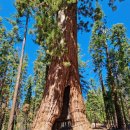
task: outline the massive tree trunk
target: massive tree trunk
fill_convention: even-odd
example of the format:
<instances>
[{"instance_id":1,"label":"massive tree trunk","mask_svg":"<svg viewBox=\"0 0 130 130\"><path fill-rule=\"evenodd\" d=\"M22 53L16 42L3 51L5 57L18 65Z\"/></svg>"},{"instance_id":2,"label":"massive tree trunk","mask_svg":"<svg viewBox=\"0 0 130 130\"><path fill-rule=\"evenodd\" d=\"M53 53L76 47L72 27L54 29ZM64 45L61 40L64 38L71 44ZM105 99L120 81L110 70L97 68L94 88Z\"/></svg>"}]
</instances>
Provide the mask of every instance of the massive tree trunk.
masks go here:
<instances>
[{"instance_id":1,"label":"massive tree trunk","mask_svg":"<svg viewBox=\"0 0 130 130\"><path fill-rule=\"evenodd\" d=\"M72 125L72 129L75 130L89 130L89 124L86 118L85 112L85 108L81 92L80 85L78 69L77 48L77 22L76 11L77 5L75 4L71 4L68 6L63 11L62 9L59 13L59 23L62 28L64 38L61 40L65 39L65 43L66 43L65 47L67 48L67 52L65 52L63 56L59 58L57 57L53 57L51 64L49 67L47 79L46 83L46 87L44 93L43 99L39 110L37 113L36 117L33 124L32 130L51 130L56 121L60 116L63 112L62 107L64 104L64 100L63 102L64 95L68 95L64 93L65 89L68 85L70 87L69 96L69 104L67 109L68 109ZM65 66L63 63L66 62L70 62L70 66Z\"/></svg>"}]
</instances>

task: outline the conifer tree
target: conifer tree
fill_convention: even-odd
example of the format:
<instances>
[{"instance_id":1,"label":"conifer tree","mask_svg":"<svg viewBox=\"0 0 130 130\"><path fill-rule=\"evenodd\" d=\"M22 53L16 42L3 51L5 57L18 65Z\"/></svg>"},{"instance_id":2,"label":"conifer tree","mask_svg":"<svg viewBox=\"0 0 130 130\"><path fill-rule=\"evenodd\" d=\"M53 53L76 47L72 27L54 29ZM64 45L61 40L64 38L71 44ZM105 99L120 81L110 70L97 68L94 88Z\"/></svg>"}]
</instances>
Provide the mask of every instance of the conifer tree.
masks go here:
<instances>
[{"instance_id":1,"label":"conifer tree","mask_svg":"<svg viewBox=\"0 0 130 130\"><path fill-rule=\"evenodd\" d=\"M108 122L109 117L108 112L106 101L106 97L107 97L106 93L106 89L104 83L103 74L104 64L105 62L104 47L107 41L107 35L108 34L104 33L106 28L105 25L105 23L103 21L103 15L104 15L101 9L101 8L97 2L97 7L95 11L95 17L94 15L95 22L93 27L91 40L90 43L90 53L92 56L92 58L94 66L94 72L96 72L98 74L99 80L102 90L103 96L105 106L106 118Z\"/></svg>"},{"instance_id":2,"label":"conifer tree","mask_svg":"<svg viewBox=\"0 0 130 130\"><path fill-rule=\"evenodd\" d=\"M89 129L89 124L85 116L84 109L84 105L81 93L79 78L78 68L77 49L77 20L76 16L77 10L77 0L68 0L64 1L58 0L51 1L47 0L48 1L38 1L37 5L39 5L37 10L35 20L36 18L36 34L37 34L36 38L36 42L44 47L45 51L48 56L48 71L45 90L44 91L43 99L39 110L37 113L35 120L33 124L33 130L46 129L50 130L57 124L60 117L65 112L62 112L62 105L64 105L63 101L65 89L67 86L70 87L70 112L69 112L71 120L72 125L74 130L84 129ZM91 6L90 7L94 5L87 3L92 3L92 1L79 1L83 3L79 8L79 12L81 15L86 16L85 14L94 14L93 13L95 9L91 10L88 8L84 8L87 4ZM86 28L87 23L83 25L81 21L81 26ZM86 13L88 9L90 13ZM113 2L110 2L112 7ZM90 15L91 18L94 15ZM45 22L47 24L41 24ZM80 125L79 123L83 124L85 125Z\"/></svg>"},{"instance_id":3,"label":"conifer tree","mask_svg":"<svg viewBox=\"0 0 130 130\"><path fill-rule=\"evenodd\" d=\"M96 127L96 123L102 123L102 124L104 123L106 119L105 118L105 110L103 98L102 91L99 87L98 89L94 89L90 90L89 91L87 95L86 108L87 116L91 123L95 123L95 127Z\"/></svg>"},{"instance_id":4,"label":"conifer tree","mask_svg":"<svg viewBox=\"0 0 130 130\"><path fill-rule=\"evenodd\" d=\"M10 97L11 93L10 91L12 88L12 84L13 86L15 73L17 67L18 61L17 52L14 48L14 42L17 42L18 37L17 26L12 26L14 27L9 31L8 32L2 22L2 18L0 18L0 43L1 41L0 48L0 105L1 107L0 111L0 115L2 118L0 120L0 129L1 129L5 126L7 126L7 121L9 108L8 108L10 101ZM15 25L15 23L13 24Z\"/></svg>"},{"instance_id":5,"label":"conifer tree","mask_svg":"<svg viewBox=\"0 0 130 130\"><path fill-rule=\"evenodd\" d=\"M24 55L24 51L26 40L26 38L28 27L29 14L28 1L21 1L23 2L19 1L16 1L16 5L18 12L18 17L20 17L25 16L26 20L24 31L23 41L22 43L22 47L20 59L18 69L17 78L14 91L13 100L12 106L11 110L10 115L8 126L8 130L12 130L14 118L16 104L17 100L18 92L20 85L20 84L22 69ZM23 8L21 10L21 7L25 7Z\"/></svg>"},{"instance_id":6,"label":"conifer tree","mask_svg":"<svg viewBox=\"0 0 130 130\"><path fill-rule=\"evenodd\" d=\"M35 97L33 99L35 102L35 106L34 104L35 109L34 110L36 115L36 112L40 106L43 96L44 88L45 88L46 78L46 67L47 67L46 63L47 65L46 60L45 53L42 47L41 46L37 53L38 54L37 57L36 61L34 63L34 80L35 88L34 93L35 91Z\"/></svg>"},{"instance_id":7,"label":"conifer tree","mask_svg":"<svg viewBox=\"0 0 130 130\"><path fill-rule=\"evenodd\" d=\"M28 79L26 88L27 90L27 91L24 102L23 107L24 116L24 120L25 130L31 129L29 128L31 123L29 117L30 119L29 114L30 110L31 112L31 107L32 103L31 105L32 100L32 96L33 82L33 78L30 76Z\"/></svg>"},{"instance_id":8,"label":"conifer tree","mask_svg":"<svg viewBox=\"0 0 130 130\"><path fill-rule=\"evenodd\" d=\"M27 71L28 61L27 63L28 60L27 55L25 55L23 61L22 70L20 82L20 86L18 92L16 104L15 111L15 116L14 114L15 117L13 123L13 128L11 129L19 129L21 120L21 114L22 112L21 113L23 104L23 99L25 96L25 91L27 91L26 88L27 87L26 84L27 80L26 82L27 76ZM16 79L17 73L17 69L16 71L16 72L15 81Z\"/></svg>"},{"instance_id":9,"label":"conifer tree","mask_svg":"<svg viewBox=\"0 0 130 130\"><path fill-rule=\"evenodd\" d=\"M98 21L96 21L94 26L92 38L90 44L90 49L93 59L94 64L95 66L95 70L98 71L100 79L100 83L103 89L103 80L101 71L104 69L104 64L105 66L107 71L106 80L109 91L110 92L105 92L103 93L104 97L104 101L107 109L109 105L114 104L112 106L113 110L109 109L108 113L106 110L107 118L108 116L109 121L110 113L113 113L113 118L115 126L121 129L122 127L124 130L124 120L126 125L128 121L127 121L125 112L124 111L124 107L122 97L122 92L123 88L119 79L122 77L123 79L123 75L120 73L123 73L125 67L126 67L128 71L129 67L128 66L129 62L128 49L127 49L129 46L128 41L125 34L125 28L120 24L114 25L110 32L108 29L104 28L104 24L102 22ZM107 94L110 93L110 95ZM109 48L108 46L109 43ZM111 100L111 104L110 103ZM116 121L117 119L117 123Z\"/></svg>"},{"instance_id":10,"label":"conifer tree","mask_svg":"<svg viewBox=\"0 0 130 130\"><path fill-rule=\"evenodd\" d=\"M124 109L123 100L123 89L125 89L127 85L125 86L124 87L124 83L127 84L123 79L125 79L124 74L125 76L124 70L127 69L129 73L129 65L128 67L129 61L129 57L128 50L129 46L128 39L126 36L126 30L123 24L116 24L115 26L114 24L111 30L110 41L111 39L111 45L114 47L111 50L110 54L110 58L112 69L112 70L115 80L114 80L116 88L115 89L115 90L117 94L118 99L120 99L119 104L120 110L121 111L117 110L118 112L117 118L120 118L120 120L118 122L118 127L122 128L126 127L123 125L128 123L126 116ZM124 116L124 120L120 121L122 120ZM117 109L116 107L114 108Z\"/></svg>"},{"instance_id":11,"label":"conifer tree","mask_svg":"<svg viewBox=\"0 0 130 130\"><path fill-rule=\"evenodd\" d=\"M39 9L37 12L36 18L37 36L36 42L40 44L44 47L46 52L49 56L49 66L47 78L46 82L46 86L44 92L42 103L39 110L37 114L33 125L33 129L52 129L53 125L57 123L55 119L58 119L62 113L62 106L64 91L67 86L70 86L70 92L73 96L73 98L70 98L70 109L71 119L73 124L78 125L78 122L85 124L81 125L80 124L78 128L74 127L74 129L85 129L89 128L88 123L86 119L85 113L82 113L85 109L82 97L80 88L78 70L77 49L77 39L76 35L77 31L76 26L77 26L76 19L76 1L67 1L63 2L59 0L57 1L53 1L49 3L49 1L45 2L43 2L43 6L39 7ZM80 118L77 118L80 120L82 117L82 121L77 121L75 117L78 113ZM47 24L43 26L42 22L43 21ZM46 102L51 102L51 105L50 105ZM71 22L71 24L70 25L67 23ZM49 113L48 110L52 110ZM66 28L65 30L62 28ZM77 108L78 110L79 112L77 112ZM41 121L41 119L43 120L45 121ZM71 16L72 14L73 18ZM58 36L61 35L61 37ZM72 55L73 53L74 57ZM75 102L72 101L75 100ZM73 31L68 31L71 30ZM77 99L77 104L76 102ZM48 109L43 109L46 108Z\"/></svg>"},{"instance_id":12,"label":"conifer tree","mask_svg":"<svg viewBox=\"0 0 130 130\"><path fill-rule=\"evenodd\" d=\"M78 51L79 51L78 54L78 66L79 72L80 82L82 94L86 94L89 88L88 86L88 82L86 81L85 76L88 74L86 74L87 60L86 62L82 60L83 56L81 53L81 50L79 46Z\"/></svg>"},{"instance_id":13,"label":"conifer tree","mask_svg":"<svg viewBox=\"0 0 130 130\"><path fill-rule=\"evenodd\" d=\"M122 103L119 100L119 97L123 97L121 95L121 93L122 89L119 84L120 84L120 79L119 81L118 76L120 77L123 70L124 70L125 66L128 66L128 50L125 48L128 48L128 42L125 34L125 30L121 24L114 25L110 32L106 28L103 22L100 21L101 15L100 16L101 13L100 8L96 8L98 9L96 10L99 15L95 15L94 18L96 18L96 22L95 22L91 40L90 45L90 51L92 55L93 60L95 67L95 72L96 70L99 74L100 83L102 87L102 90L105 90L102 76L102 70L104 69L104 65L106 66L107 72L106 80L109 90L109 92L103 92L104 98L104 102L107 110L109 110L107 109L109 105L114 104L111 106L113 109L113 110L106 111L107 117L107 119L111 120L110 119L110 113L113 113L113 118L115 126L116 128L116 126L121 129L122 127L124 130L124 125L123 116L124 114L124 118L125 122L128 122L125 115L126 115L124 111L121 111L124 109L123 104L123 102L121 98ZM125 51L127 54L124 55ZM122 104L122 108L121 109L121 104ZM112 101L111 104L110 103L110 101ZM126 56L125 57L125 58L122 57ZM129 68L127 67L126 67L127 69ZM107 94L110 93L110 95ZM109 48L108 46L109 43ZM123 67L118 67L121 66ZM117 123L116 121L117 119Z\"/></svg>"}]
</instances>

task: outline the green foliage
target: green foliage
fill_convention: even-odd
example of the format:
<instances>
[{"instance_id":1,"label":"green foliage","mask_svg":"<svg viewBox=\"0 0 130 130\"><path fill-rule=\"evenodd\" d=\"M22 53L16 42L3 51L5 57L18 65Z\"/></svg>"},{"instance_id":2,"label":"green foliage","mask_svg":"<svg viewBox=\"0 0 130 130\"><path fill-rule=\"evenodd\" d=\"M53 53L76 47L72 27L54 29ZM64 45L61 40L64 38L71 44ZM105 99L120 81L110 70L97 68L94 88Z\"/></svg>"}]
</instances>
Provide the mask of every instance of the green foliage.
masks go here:
<instances>
[{"instance_id":1,"label":"green foliage","mask_svg":"<svg viewBox=\"0 0 130 130\"><path fill-rule=\"evenodd\" d=\"M38 50L37 54L38 53L37 59L36 60L34 64L34 80L35 88L34 93L35 91L35 96L33 100L34 100L35 106L35 107L36 112L39 107L43 96L43 93L46 81L45 82L47 72L45 71L47 71L46 66L47 68L47 61L46 63L45 53L42 47Z\"/></svg>"},{"instance_id":2,"label":"green foliage","mask_svg":"<svg viewBox=\"0 0 130 130\"><path fill-rule=\"evenodd\" d=\"M1 91L0 96L2 96L6 95L8 98L9 90L13 82L14 77L12 76L15 76L15 73L18 62L17 52L14 48L13 46L15 41L16 41L15 34L13 31L13 29L9 32L7 32L7 31L2 23L1 22L0 31L0 39L1 37L0 41L1 45L0 43L0 77L2 84L1 84L2 86L0 87Z\"/></svg>"},{"instance_id":3,"label":"green foliage","mask_svg":"<svg viewBox=\"0 0 130 130\"><path fill-rule=\"evenodd\" d=\"M99 88L96 90L89 90L88 94L87 95L86 108L87 116L90 122L103 123L105 122L105 111L103 98L102 94L102 90Z\"/></svg>"},{"instance_id":4,"label":"green foliage","mask_svg":"<svg viewBox=\"0 0 130 130\"><path fill-rule=\"evenodd\" d=\"M95 21L92 32L92 36L90 42L90 47L89 45L91 55L92 55L93 62L95 66L94 71L99 71L99 68L100 70L103 66L104 60L104 48L106 44L107 36L107 34L103 32L107 31L105 30L105 26L104 22L102 22L103 17L101 16L99 19L95 20ZM97 15L99 14L100 16L100 12L102 12L101 8L97 7L99 11L98 10Z\"/></svg>"},{"instance_id":5,"label":"green foliage","mask_svg":"<svg viewBox=\"0 0 130 130\"><path fill-rule=\"evenodd\" d=\"M94 18L95 21L101 20L103 17L103 12L99 4L97 2L96 8L94 12L95 13Z\"/></svg>"},{"instance_id":6,"label":"green foliage","mask_svg":"<svg viewBox=\"0 0 130 130\"><path fill-rule=\"evenodd\" d=\"M37 43L44 47L45 52L46 52L48 56L49 54L48 60L52 59L51 58L51 57L56 56L61 56L63 52L65 43L63 41L62 43L58 41L62 41L61 40L62 35L59 27L58 26L56 13L51 11L53 10L49 9L49 7L45 8L44 7L40 7L38 11L36 13L35 18L36 22L35 27L35 33L37 34L36 37L36 41L35 39L36 43ZM47 24L44 24L45 23Z\"/></svg>"},{"instance_id":7,"label":"green foliage","mask_svg":"<svg viewBox=\"0 0 130 130\"><path fill-rule=\"evenodd\" d=\"M93 25L93 21L100 20L102 18L103 14L101 10L100 9L100 5L99 7L98 3L102 3L103 0L99 1L101 0L78 0L78 4L79 2L78 7L78 29L82 31L90 32L91 28ZM121 2L125 0L104 0L108 2L108 5L114 12L117 8L117 1ZM86 19L87 17L87 21Z\"/></svg>"},{"instance_id":8,"label":"green foliage","mask_svg":"<svg viewBox=\"0 0 130 130\"><path fill-rule=\"evenodd\" d=\"M78 64L79 74L80 80L81 90L83 94L86 94L88 90L88 83L85 78L86 74L87 76L86 72L87 62L86 62L82 60L83 56L81 53L81 50L79 45L78 47Z\"/></svg>"},{"instance_id":9,"label":"green foliage","mask_svg":"<svg viewBox=\"0 0 130 130\"><path fill-rule=\"evenodd\" d=\"M71 65L71 63L69 62L63 62L63 65L66 67L70 67Z\"/></svg>"},{"instance_id":10,"label":"green foliage","mask_svg":"<svg viewBox=\"0 0 130 130\"><path fill-rule=\"evenodd\" d=\"M18 14L18 17L22 17L26 15L28 14L26 13L30 13L31 15L32 9L31 11L31 7L33 7L36 2L28 0L21 0L23 1L19 0L16 0L15 3L16 8L18 12L17 16Z\"/></svg>"},{"instance_id":11,"label":"green foliage","mask_svg":"<svg viewBox=\"0 0 130 130\"><path fill-rule=\"evenodd\" d=\"M31 76L28 78L28 79L26 87L27 91L27 92L24 102L26 104L30 104L32 99L32 94L33 80Z\"/></svg>"},{"instance_id":12,"label":"green foliage","mask_svg":"<svg viewBox=\"0 0 130 130\"><path fill-rule=\"evenodd\" d=\"M17 70L19 62L19 57L18 53L14 48L15 43L17 43L21 41L21 39L19 35L19 33L21 30L19 28L19 14L14 16L16 17L12 19L14 19L15 20L9 19L7 18L6 20L12 25L12 29L9 31L8 32L4 26L0 26L0 39L1 45L0 49L2 49L1 53L0 54L2 55L1 58L2 58L1 62L0 66L1 65L0 69L2 69L1 72L4 72L4 74L2 74L3 78L3 82L0 94L3 96L0 95L0 99L5 103L7 108L10 107L11 107L12 103L11 104L14 91L14 87L16 83ZM19 118L17 114L16 114L19 109L20 105L21 107L22 101L24 99L20 98L23 96L23 89L25 78L26 67L26 63L24 62L22 67L22 71L19 86L19 90L18 90L15 113L14 126L15 129L15 123L18 117ZM4 121L6 126L7 126L7 122L5 122L5 120L9 118L9 113L6 113L7 117L4 118ZM5 111L5 113L8 112L10 111ZM25 34L26 30L25 32L24 30L24 36ZM2 21L0 24L2 25ZM4 93L4 94L1 93L5 92ZM3 127L5 127L4 124ZM27 16L27 11L26 14ZM3 70L4 68L4 71Z\"/></svg>"},{"instance_id":13,"label":"green foliage","mask_svg":"<svg viewBox=\"0 0 130 130\"><path fill-rule=\"evenodd\" d=\"M55 57L59 57L59 58L66 52L65 43L63 38L61 29L58 24L58 14L59 10L65 9L67 6L73 3L77 3L76 2L75 0L68 0L64 1L60 0L48 0L42 1L38 0L34 2L33 6L30 8L32 8L35 20L34 30L30 32L37 35L36 36L35 42L42 46L47 55L48 61L51 61L51 58L55 56ZM31 2L29 3L33 3L33 2Z\"/></svg>"},{"instance_id":14,"label":"green foliage","mask_svg":"<svg viewBox=\"0 0 130 130\"><path fill-rule=\"evenodd\" d=\"M115 110L116 106L117 107L114 103L115 97L116 94L118 97L119 101L116 101L119 103L121 110L121 114L123 113L124 118L126 119L125 123L127 123L128 117L127 119L125 118L127 114L124 112L124 108L125 110L127 109L121 101L123 95L123 99L124 101L125 97L124 95L128 95L128 93L124 90L128 90L129 86L129 81L127 80L129 76L129 62L130 64L129 56L130 58L129 51L129 46L128 39L126 36L126 30L123 24L119 24L113 25L112 29L111 30L107 29L105 24L101 21L103 20L101 19L95 21L92 33L92 35L90 43L90 53L91 53L94 65L94 71L99 73L100 77L103 70L107 71L106 72L105 77L104 77L102 82L105 82L108 89L104 98L105 104L107 107L108 108L106 112L109 117L113 118L112 120L114 120L114 119L113 114L114 116ZM127 72L125 71L127 68ZM101 76L100 79L101 81Z\"/></svg>"},{"instance_id":15,"label":"green foliage","mask_svg":"<svg viewBox=\"0 0 130 130\"><path fill-rule=\"evenodd\" d=\"M123 98L124 101L126 98L129 94L130 83L128 79L129 79L130 73L130 65L129 67L130 61L130 56L129 51L130 45L127 37L126 36L126 30L123 24L117 24L113 26L111 30L110 41L111 39L111 44L113 47L110 54L110 58L112 69L112 71L116 78L115 79L116 88L120 96L120 98ZM125 104L123 107L123 109L129 109L127 108L128 107L124 108ZM123 97L121 97L122 95ZM128 115L127 113L126 115Z\"/></svg>"},{"instance_id":16,"label":"green foliage","mask_svg":"<svg viewBox=\"0 0 130 130\"><path fill-rule=\"evenodd\" d=\"M6 129L9 117L9 110L10 102L12 98L12 90L14 89L14 85L16 81L16 74L18 63L18 53L16 49L14 49L14 43L18 41L18 37L17 27L15 26L9 31L8 32L2 22L2 20L1 18L0 25L0 58L0 106L2 106L4 105L4 109L1 108L3 107L0 107L0 116L4 115L3 119L3 123L2 127L5 129ZM2 109L2 113L1 111Z\"/></svg>"},{"instance_id":17,"label":"green foliage","mask_svg":"<svg viewBox=\"0 0 130 130\"><path fill-rule=\"evenodd\" d=\"M76 0L67 0L67 3L72 4L72 3L76 3Z\"/></svg>"}]
</instances>

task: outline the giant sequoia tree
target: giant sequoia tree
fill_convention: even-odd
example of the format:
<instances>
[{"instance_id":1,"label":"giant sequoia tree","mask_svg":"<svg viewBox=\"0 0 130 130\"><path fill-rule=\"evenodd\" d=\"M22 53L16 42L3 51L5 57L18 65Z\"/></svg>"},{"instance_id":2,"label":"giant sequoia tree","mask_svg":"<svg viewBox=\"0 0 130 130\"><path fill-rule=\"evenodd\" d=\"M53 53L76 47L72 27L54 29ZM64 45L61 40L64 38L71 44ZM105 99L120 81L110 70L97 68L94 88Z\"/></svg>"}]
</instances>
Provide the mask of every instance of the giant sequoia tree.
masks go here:
<instances>
[{"instance_id":1,"label":"giant sequoia tree","mask_svg":"<svg viewBox=\"0 0 130 130\"><path fill-rule=\"evenodd\" d=\"M39 110L37 113L33 126L32 130L51 130L54 124L58 123L58 119L60 119L64 121L68 119L68 117L71 121L74 130L87 130L89 129L89 125L85 115L85 109L80 87L80 83L79 79L78 68L77 53L78 55L77 48L77 21L76 23L77 18L76 16L77 6L75 1L71 2L67 1L65 3L61 3L60 8L60 10L54 9L56 8L50 6L53 10L53 11L57 10L58 14L57 25L59 29L60 27L61 38L60 38L53 43L53 49L55 46L56 50L55 51L58 51L58 47L64 44L64 48L66 48L66 49L60 56L54 55L52 55L50 59L52 61L49 65L48 73L47 77L46 86L44 93L43 99ZM48 46L47 52L51 52L49 54L55 53L52 49L52 44L50 48ZM65 101L66 97L69 101L67 104ZM65 103L66 108L62 107ZM53 6L56 2L57 5L57 1L54 1ZM55 27L53 30L56 31ZM43 32L46 30L42 30ZM62 51L64 50L59 50Z\"/></svg>"},{"instance_id":2,"label":"giant sequoia tree","mask_svg":"<svg viewBox=\"0 0 130 130\"><path fill-rule=\"evenodd\" d=\"M32 130L49 130L54 129L57 127L57 123L63 122L70 119L72 130L89 130L89 124L86 118L85 114L85 110L84 103L82 97L79 78L78 67L77 52L78 54L77 47L77 0L68 0L64 1L60 0L54 0L52 1L48 0L44 1L36 1L35 7L40 7L36 11L36 26L35 24L37 34L36 38L36 42L43 46L46 52L46 56L48 59L47 73L46 86L44 92L43 99L39 111L38 111L33 124ZM79 14L93 18L95 10L92 6L93 1L86 0L84 1L79 1L82 3L78 10ZM88 30L88 22L84 24L84 21L80 21L78 26L80 29L85 28L85 30ZM109 5L113 7L113 2L110 1ZM95 18L99 17L95 15ZM57 128L59 129L62 127Z\"/></svg>"}]
</instances>

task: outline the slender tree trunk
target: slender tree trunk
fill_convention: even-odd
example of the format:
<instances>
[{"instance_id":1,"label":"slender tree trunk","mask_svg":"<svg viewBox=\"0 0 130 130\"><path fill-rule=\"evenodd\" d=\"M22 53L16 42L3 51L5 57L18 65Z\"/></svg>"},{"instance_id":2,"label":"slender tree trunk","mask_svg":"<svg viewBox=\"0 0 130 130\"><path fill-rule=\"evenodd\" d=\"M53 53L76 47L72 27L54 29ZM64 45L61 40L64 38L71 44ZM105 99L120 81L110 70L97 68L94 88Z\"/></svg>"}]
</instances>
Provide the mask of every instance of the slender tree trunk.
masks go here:
<instances>
[{"instance_id":1,"label":"slender tree trunk","mask_svg":"<svg viewBox=\"0 0 130 130\"><path fill-rule=\"evenodd\" d=\"M1 80L0 81L0 130L2 129L4 119L5 113L5 112L2 107L4 106L2 106L3 104L3 93L2 95L3 90L2 92L4 84L4 79L3 79Z\"/></svg>"},{"instance_id":2,"label":"slender tree trunk","mask_svg":"<svg viewBox=\"0 0 130 130\"><path fill-rule=\"evenodd\" d=\"M1 112L0 119L0 130L2 130L2 128L4 120L5 114L5 110L2 114Z\"/></svg>"},{"instance_id":3,"label":"slender tree trunk","mask_svg":"<svg viewBox=\"0 0 130 130\"><path fill-rule=\"evenodd\" d=\"M14 90L15 88L13 98L13 102L11 110L10 115L8 126L8 130L12 130L14 118L15 110L17 99L18 92L20 84L20 80L21 76L22 67L24 55L24 51L26 40L27 31L28 25L29 13L27 13L26 19L26 23L25 28L24 37L22 45L22 48L20 60L18 68L18 71L16 83Z\"/></svg>"},{"instance_id":4,"label":"slender tree trunk","mask_svg":"<svg viewBox=\"0 0 130 130\"><path fill-rule=\"evenodd\" d=\"M0 105L2 109L3 97L3 93L4 93L6 93L4 89L4 92L3 92L3 88L6 86L5 82L6 76L7 66L2 74L0 74Z\"/></svg>"},{"instance_id":5,"label":"slender tree trunk","mask_svg":"<svg viewBox=\"0 0 130 130\"><path fill-rule=\"evenodd\" d=\"M123 100L121 93L120 95L121 103L123 115L124 119L125 127L129 126L128 125L128 122L125 111Z\"/></svg>"},{"instance_id":6,"label":"slender tree trunk","mask_svg":"<svg viewBox=\"0 0 130 130\"><path fill-rule=\"evenodd\" d=\"M49 67L46 84L46 88L45 89L43 98L39 111L38 111L35 119L33 125L32 130L51 130L55 122L60 116L62 109L63 103L63 99L65 87L70 86L70 92L69 101L70 99L69 107L70 115L72 122L72 126L73 130L89 130L89 124L86 118L85 112L85 108L81 93L79 77L78 69L77 50L77 22L76 11L77 5L75 4L71 4L65 9L60 11L59 14L59 22L62 27L62 29L66 45L65 46L68 50L64 54L63 56L59 58L57 57L53 57L51 64ZM64 66L62 62L70 62L71 65L68 67Z\"/></svg>"},{"instance_id":7,"label":"slender tree trunk","mask_svg":"<svg viewBox=\"0 0 130 130\"><path fill-rule=\"evenodd\" d=\"M1 106L0 111L0 130L2 129L4 121L5 115L6 110L5 110L7 106L8 102L8 96L7 98L8 93L5 89L4 91L4 88L7 87L5 82L6 76L6 74L7 66L4 71L2 76L4 76L2 78L0 77L1 78L0 83L0 108Z\"/></svg>"},{"instance_id":8,"label":"slender tree trunk","mask_svg":"<svg viewBox=\"0 0 130 130\"><path fill-rule=\"evenodd\" d=\"M114 94L114 100L115 108L117 116L118 126L119 129L124 129L124 125L123 118L121 110L121 106L120 105L118 96L116 92Z\"/></svg>"},{"instance_id":9,"label":"slender tree trunk","mask_svg":"<svg viewBox=\"0 0 130 130\"><path fill-rule=\"evenodd\" d=\"M106 49L107 63L107 67L109 75L109 79L110 77L111 79L112 80L110 85L111 89L111 95L114 103L117 120L117 127L120 129L124 129L123 119L121 109L121 105L120 107L119 100L118 93L115 86L116 86L114 81L114 77L112 71L110 60L108 49L107 44L106 46L105 50ZM115 119L114 120L116 119L114 116Z\"/></svg>"},{"instance_id":10,"label":"slender tree trunk","mask_svg":"<svg viewBox=\"0 0 130 130\"><path fill-rule=\"evenodd\" d=\"M3 91L4 83L5 79L0 79L0 106L3 106L2 105L3 100L2 102L3 99L3 96L2 91L3 93L2 89ZM1 77L0 76L0 78L1 78ZM3 107L1 107L1 108L2 108Z\"/></svg>"},{"instance_id":11,"label":"slender tree trunk","mask_svg":"<svg viewBox=\"0 0 130 130\"><path fill-rule=\"evenodd\" d=\"M25 129L23 130L28 130L28 113L29 112L25 113L25 121L24 119L25 123L24 122L25 125Z\"/></svg>"},{"instance_id":12,"label":"slender tree trunk","mask_svg":"<svg viewBox=\"0 0 130 130\"><path fill-rule=\"evenodd\" d=\"M106 92L105 87L103 82L102 73L100 69L99 70L99 77L101 88L102 86L102 91L104 103L106 116L107 124L108 124L109 117L108 110L107 111L108 107L107 109L106 98Z\"/></svg>"},{"instance_id":13,"label":"slender tree trunk","mask_svg":"<svg viewBox=\"0 0 130 130\"><path fill-rule=\"evenodd\" d=\"M127 117L126 119L126 114L124 109L124 105L122 95L123 94L119 93L121 106L122 110L121 108L122 112L122 116L123 120L122 118L123 122L124 125L123 126L125 129L128 124ZM118 87L122 88L120 87L123 87L119 85L119 82L118 77L116 72L116 78Z\"/></svg>"},{"instance_id":14,"label":"slender tree trunk","mask_svg":"<svg viewBox=\"0 0 130 130\"><path fill-rule=\"evenodd\" d=\"M128 124L128 123L125 112L124 107L124 105L122 95L123 94L119 93L121 106L122 110L121 108L122 112L122 115L123 125L124 123L123 127L125 128ZM116 78L118 87L123 87L119 85L119 81L116 73Z\"/></svg>"}]
</instances>

